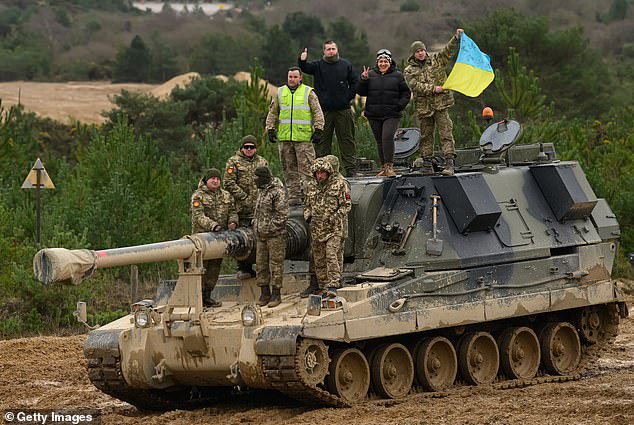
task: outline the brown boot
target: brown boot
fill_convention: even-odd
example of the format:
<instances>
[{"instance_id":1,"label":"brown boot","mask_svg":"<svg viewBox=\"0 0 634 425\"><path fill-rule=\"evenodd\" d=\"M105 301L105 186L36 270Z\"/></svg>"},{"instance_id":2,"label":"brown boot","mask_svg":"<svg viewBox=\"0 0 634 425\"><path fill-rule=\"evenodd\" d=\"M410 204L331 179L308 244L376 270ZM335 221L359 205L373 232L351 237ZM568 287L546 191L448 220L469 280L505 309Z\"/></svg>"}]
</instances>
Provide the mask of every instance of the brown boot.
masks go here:
<instances>
[{"instance_id":1,"label":"brown boot","mask_svg":"<svg viewBox=\"0 0 634 425\"><path fill-rule=\"evenodd\" d=\"M393 163L389 162L384 165L385 167L385 172L384 176L388 177L392 177L396 176L396 174L393 167Z\"/></svg>"},{"instance_id":2,"label":"brown boot","mask_svg":"<svg viewBox=\"0 0 634 425\"><path fill-rule=\"evenodd\" d=\"M276 287L273 287L269 302L268 303L268 307L271 308L275 307L281 304L281 297L280 288Z\"/></svg>"},{"instance_id":3,"label":"brown boot","mask_svg":"<svg viewBox=\"0 0 634 425\"><path fill-rule=\"evenodd\" d=\"M261 294L257 302L256 301L256 305L260 306L264 306L268 304L271 298L271 294L269 285L265 285L260 287L261 289Z\"/></svg>"},{"instance_id":4,"label":"brown boot","mask_svg":"<svg viewBox=\"0 0 634 425\"><path fill-rule=\"evenodd\" d=\"M381 170L376 176L386 176L386 164L383 164Z\"/></svg>"},{"instance_id":5,"label":"brown boot","mask_svg":"<svg viewBox=\"0 0 634 425\"><path fill-rule=\"evenodd\" d=\"M433 164L431 158L417 158L412 165L414 173L419 174L426 175L430 175L434 174Z\"/></svg>"},{"instance_id":6,"label":"brown boot","mask_svg":"<svg viewBox=\"0 0 634 425\"><path fill-rule=\"evenodd\" d=\"M450 154L445 157L446 163L444 168L441 174L446 176L450 176L454 175L455 161L455 155Z\"/></svg>"}]
</instances>

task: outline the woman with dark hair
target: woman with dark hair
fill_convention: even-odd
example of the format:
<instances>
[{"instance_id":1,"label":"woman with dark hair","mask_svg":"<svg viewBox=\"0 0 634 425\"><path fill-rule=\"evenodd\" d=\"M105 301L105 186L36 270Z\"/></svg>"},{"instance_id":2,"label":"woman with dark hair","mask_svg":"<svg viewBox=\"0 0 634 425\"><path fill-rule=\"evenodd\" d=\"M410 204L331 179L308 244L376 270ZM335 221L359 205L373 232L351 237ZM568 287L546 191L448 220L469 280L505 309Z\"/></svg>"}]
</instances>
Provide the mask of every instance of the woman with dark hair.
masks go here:
<instances>
[{"instance_id":1,"label":"woman with dark hair","mask_svg":"<svg viewBox=\"0 0 634 425\"><path fill-rule=\"evenodd\" d=\"M364 113L372 130L376 142L382 169L378 176L385 176L390 177L396 175L393 168L394 148L394 135L398 127L403 110L407 105L411 97L411 93L402 73L396 67L390 51L386 49L382 49L377 52L376 65L372 70L364 66L363 72L356 88L357 94L366 97L365 109Z\"/></svg>"}]
</instances>

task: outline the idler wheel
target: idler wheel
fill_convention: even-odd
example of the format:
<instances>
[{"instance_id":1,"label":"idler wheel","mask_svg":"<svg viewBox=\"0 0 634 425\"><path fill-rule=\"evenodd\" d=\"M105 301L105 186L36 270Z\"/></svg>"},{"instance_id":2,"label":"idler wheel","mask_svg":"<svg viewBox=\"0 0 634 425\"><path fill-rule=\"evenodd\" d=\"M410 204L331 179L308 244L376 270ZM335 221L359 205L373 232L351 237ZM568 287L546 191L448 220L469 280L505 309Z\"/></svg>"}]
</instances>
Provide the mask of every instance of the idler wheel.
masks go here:
<instances>
[{"instance_id":1,"label":"idler wheel","mask_svg":"<svg viewBox=\"0 0 634 425\"><path fill-rule=\"evenodd\" d=\"M310 386L315 386L323 382L328 372L329 362L328 349L322 340L302 339L298 345L296 358L297 364L297 369L303 381Z\"/></svg>"},{"instance_id":2,"label":"idler wheel","mask_svg":"<svg viewBox=\"0 0 634 425\"><path fill-rule=\"evenodd\" d=\"M395 343L379 347L372 357L372 365L371 370L373 387L381 396L394 399L406 396L410 391L414 377L414 367L411 355L406 347L398 343Z\"/></svg>"},{"instance_id":3,"label":"idler wheel","mask_svg":"<svg viewBox=\"0 0 634 425\"><path fill-rule=\"evenodd\" d=\"M370 371L368 363L363 353L359 350L355 348L336 351L330 364L329 373L326 378L326 385L329 392L338 396L347 402L352 403L358 402L366 398L370 383Z\"/></svg>"},{"instance_id":4,"label":"idler wheel","mask_svg":"<svg viewBox=\"0 0 634 425\"><path fill-rule=\"evenodd\" d=\"M426 391L442 391L454 383L457 373L458 366L457 361L457 355L452 343L446 338L438 336L431 338L425 339L418 344L414 351L416 378L417 383L423 386Z\"/></svg>"},{"instance_id":5,"label":"idler wheel","mask_svg":"<svg viewBox=\"0 0 634 425\"><path fill-rule=\"evenodd\" d=\"M581 347L579 335L574 327L568 321L548 324L542 331L540 335L542 360L546 370L550 373L560 375L568 374L575 371L579 364L581 357Z\"/></svg>"},{"instance_id":6,"label":"idler wheel","mask_svg":"<svg viewBox=\"0 0 634 425\"><path fill-rule=\"evenodd\" d=\"M538 337L532 329L527 327L514 327L506 330L501 334L498 340L500 357L502 368L506 376L510 379L531 379L536 376L539 367L541 355Z\"/></svg>"},{"instance_id":7,"label":"idler wheel","mask_svg":"<svg viewBox=\"0 0 634 425\"><path fill-rule=\"evenodd\" d=\"M459 344L458 357L459 368L462 376L468 383L475 385L491 384L494 381L498 371L499 365L499 356L497 344L495 340L489 332L475 332L473 333L465 334L460 340Z\"/></svg>"}]
</instances>

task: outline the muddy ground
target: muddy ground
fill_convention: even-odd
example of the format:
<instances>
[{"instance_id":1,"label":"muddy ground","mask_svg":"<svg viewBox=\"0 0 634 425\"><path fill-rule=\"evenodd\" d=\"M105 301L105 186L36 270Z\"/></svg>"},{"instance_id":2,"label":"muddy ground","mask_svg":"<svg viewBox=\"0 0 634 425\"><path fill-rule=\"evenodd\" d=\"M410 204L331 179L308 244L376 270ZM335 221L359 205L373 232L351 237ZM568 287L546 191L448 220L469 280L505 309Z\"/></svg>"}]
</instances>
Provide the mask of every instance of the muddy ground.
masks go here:
<instances>
[{"instance_id":1,"label":"muddy ground","mask_svg":"<svg viewBox=\"0 0 634 425\"><path fill-rule=\"evenodd\" d=\"M185 425L210 423L217 424L313 424L318 423L334 425L371 424L381 425L396 424L614 424L630 425L634 423L634 317L621 321L619 336L602 353L600 358L589 365L579 381L543 384L513 389L498 389L491 387L463 387L452 390L446 397L430 399L423 394L414 394L400 401L369 401L350 408L321 408L305 406L274 392L250 394L244 397L235 397L228 403L192 411L175 411L164 413L140 412L132 406L99 392L89 381L86 374L82 346L85 336L28 338L0 341L0 411L14 409L100 409L102 424L166 424Z\"/></svg>"}]
</instances>

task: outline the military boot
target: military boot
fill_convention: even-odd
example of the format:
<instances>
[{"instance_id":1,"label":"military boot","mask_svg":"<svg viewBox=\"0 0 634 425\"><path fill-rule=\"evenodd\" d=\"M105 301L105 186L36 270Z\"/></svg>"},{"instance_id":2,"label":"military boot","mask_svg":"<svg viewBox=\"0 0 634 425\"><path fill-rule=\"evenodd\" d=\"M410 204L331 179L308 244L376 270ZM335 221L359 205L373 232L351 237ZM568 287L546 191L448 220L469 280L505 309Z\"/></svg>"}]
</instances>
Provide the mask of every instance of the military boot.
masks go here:
<instances>
[{"instance_id":1,"label":"military boot","mask_svg":"<svg viewBox=\"0 0 634 425\"><path fill-rule=\"evenodd\" d=\"M450 154L445 157L446 163L444 168L442 172L440 173L443 175L450 176L454 175L455 161L455 155Z\"/></svg>"},{"instance_id":2,"label":"military boot","mask_svg":"<svg viewBox=\"0 0 634 425\"><path fill-rule=\"evenodd\" d=\"M261 295L256 303L256 305L260 306L264 306L268 304L271 298L271 294L269 285L264 285L260 287L261 291Z\"/></svg>"},{"instance_id":3,"label":"military boot","mask_svg":"<svg viewBox=\"0 0 634 425\"><path fill-rule=\"evenodd\" d=\"M211 296L211 293L213 289L205 288L203 291L203 298L202 296L203 303L203 307L220 307L222 304L222 302L214 300Z\"/></svg>"},{"instance_id":4,"label":"military boot","mask_svg":"<svg viewBox=\"0 0 634 425\"><path fill-rule=\"evenodd\" d=\"M433 164L432 163L432 158L420 158L416 159L412 165L412 167L415 173L420 174L426 175L430 175L434 174Z\"/></svg>"},{"instance_id":5,"label":"military boot","mask_svg":"<svg viewBox=\"0 0 634 425\"><path fill-rule=\"evenodd\" d=\"M268 303L268 307L271 308L275 307L281 304L281 297L280 288L278 287L273 287L269 302Z\"/></svg>"},{"instance_id":6,"label":"military boot","mask_svg":"<svg viewBox=\"0 0 634 425\"><path fill-rule=\"evenodd\" d=\"M244 280L252 278L256 276L255 270L254 272L250 263L246 262L239 262L238 265L238 271L236 277L239 280Z\"/></svg>"},{"instance_id":7,"label":"military boot","mask_svg":"<svg viewBox=\"0 0 634 425\"><path fill-rule=\"evenodd\" d=\"M313 273L310 278L310 283L308 287L302 292L300 293L300 297L302 298L306 298L310 295L316 294L315 293L315 291L319 290L319 287L316 276Z\"/></svg>"},{"instance_id":8,"label":"military boot","mask_svg":"<svg viewBox=\"0 0 634 425\"><path fill-rule=\"evenodd\" d=\"M393 167L393 163L389 162L384 165L384 176L388 177L392 177L396 176L396 174Z\"/></svg>"}]
</instances>

